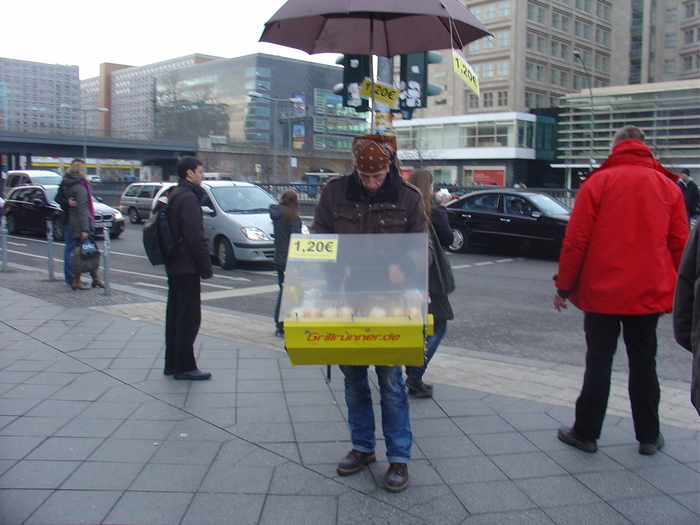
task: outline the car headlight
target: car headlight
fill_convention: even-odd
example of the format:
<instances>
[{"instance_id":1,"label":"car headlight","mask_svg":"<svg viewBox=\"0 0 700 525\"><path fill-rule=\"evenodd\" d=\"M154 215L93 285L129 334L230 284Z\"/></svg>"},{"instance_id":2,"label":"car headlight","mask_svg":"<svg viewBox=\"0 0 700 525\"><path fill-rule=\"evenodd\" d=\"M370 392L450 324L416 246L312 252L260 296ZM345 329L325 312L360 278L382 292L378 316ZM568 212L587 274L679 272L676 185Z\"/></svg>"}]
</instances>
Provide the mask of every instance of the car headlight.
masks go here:
<instances>
[{"instance_id":1,"label":"car headlight","mask_svg":"<svg viewBox=\"0 0 700 525\"><path fill-rule=\"evenodd\" d=\"M123 215L118 211L116 211L113 215L114 219L117 220L121 220L123 219Z\"/></svg>"},{"instance_id":2,"label":"car headlight","mask_svg":"<svg viewBox=\"0 0 700 525\"><path fill-rule=\"evenodd\" d=\"M241 230L244 235L250 240L257 241L269 241L269 238L261 229L253 227L243 228Z\"/></svg>"}]
</instances>

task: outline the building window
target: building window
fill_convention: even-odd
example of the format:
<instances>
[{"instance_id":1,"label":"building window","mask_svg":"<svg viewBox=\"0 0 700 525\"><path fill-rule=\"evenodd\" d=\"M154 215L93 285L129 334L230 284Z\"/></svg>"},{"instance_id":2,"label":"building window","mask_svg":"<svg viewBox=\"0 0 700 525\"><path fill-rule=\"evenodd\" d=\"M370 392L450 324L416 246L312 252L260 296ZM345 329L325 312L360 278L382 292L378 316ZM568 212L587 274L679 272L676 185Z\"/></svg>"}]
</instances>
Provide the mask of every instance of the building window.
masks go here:
<instances>
[{"instance_id":1,"label":"building window","mask_svg":"<svg viewBox=\"0 0 700 525\"><path fill-rule=\"evenodd\" d=\"M592 28L591 24L579 20L575 20L575 29L574 31L576 36L589 40L591 39L591 34Z\"/></svg>"},{"instance_id":2,"label":"building window","mask_svg":"<svg viewBox=\"0 0 700 525\"><path fill-rule=\"evenodd\" d=\"M610 31L600 28L596 28L596 43L597 43L606 47L610 47L610 35L611 37Z\"/></svg>"},{"instance_id":3,"label":"building window","mask_svg":"<svg viewBox=\"0 0 700 525\"><path fill-rule=\"evenodd\" d=\"M497 96L498 94L498 105L499 107L503 107L508 106L508 91L498 91Z\"/></svg>"},{"instance_id":4,"label":"building window","mask_svg":"<svg viewBox=\"0 0 700 525\"><path fill-rule=\"evenodd\" d=\"M504 30L502 31L498 31L496 35L498 48L499 47L509 47L510 45L510 31L508 30Z\"/></svg>"},{"instance_id":5,"label":"building window","mask_svg":"<svg viewBox=\"0 0 700 525\"><path fill-rule=\"evenodd\" d=\"M534 94L526 90L525 95L525 106L528 108L534 108Z\"/></svg>"},{"instance_id":6,"label":"building window","mask_svg":"<svg viewBox=\"0 0 700 525\"><path fill-rule=\"evenodd\" d=\"M489 92L485 93L483 93L483 107L488 108L493 107L493 93Z\"/></svg>"},{"instance_id":7,"label":"building window","mask_svg":"<svg viewBox=\"0 0 700 525\"><path fill-rule=\"evenodd\" d=\"M551 68L550 73L550 83L556 85L560 84L559 83L560 72L559 70L555 68Z\"/></svg>"},{"instance_id":8,"label":"building window","mask_svg":"<svg viewBox=\"0 0 700 525\"><path fill-rule=\"evenodd\" d=\"M531 3L533 2L528 2L527 7L527 18L534 21L544 24L546 17L546 8L537 4Z\"/></svg>"},{"instance_id":9,"label":"building window","mask_svg":"<svg viewBox=\"0 0 700 525\"><path fill-rule=\"evenodd\" d=\"M576 8L584 11L590 13L592 12L592 1L590 0L576 0Z\"/></svg>"},{"instance_id":10,"label":"building window","mask_svg":"<svg viewBox=\"0 0 700 525\"><path fill-rule=\"evenodd\" d=\"M479 39L472 42L468 45L469 52L471 53L479 51L481 48L481 41L484 39Z\"/></svg>"},{"instance_id":11,"label":"building window","mask_svg":"<svg viewBox=\"0 0 700 525\"><path fill-rule=\"evenodd\" d=\"M551 43L551 55L558 58L560 54L560 43L557 41L553 40Z\"/></svg>"},{"instance_id":12,"label":"building window","mask_svg":"<svg viewBox=\"0 0 700 525\"><path fill-rule=\"evenodd\" d=\"M495 4L488 4L484 6L483 7L483 20L492 20L495 18L496 6Z\"/></svg>"},{"instance_id":13,"label":"building window","mask_svg":"<svg viewBox=\"0 0 700 525\"><path fill-rule=\"evenodd\" d=\"M509 61L507 60L497 61L496 66L497 76L500 77L508 77L509 75Z\"/></svg>"},{"instance_id":14,"label":"building window","mask_svg":"<svg viewBox=\"0 0 700 525\"><path fill-rule=\"evenodd\" d=\"M534 64L530 62L526 62L526 78L530 79L534 79L535 73L535 64Z\"/></svg>"},{"instance_id":15,"label":"building window","mask_svg":"<svg viewBox=\"0 0 700 525\"><path fill-rule=\"evenodd\" d=\"M483 64L482 69L482 73L481 73L483 78L493 78L494 76L494 72L495 68L493 62L487 62Z\"/></svg>"},{"instance_id":16,"label":"building window","mask_svg":"<svg viewBox=\"0 0 700 525\"><path fill-rule=\"evenodd\" d=\"M688 30L684 31L684 43L685 45L692 44L693 42L694 30L690 29L692 30Z\"/></svg>"},{"instance_id":17,"label":"building window","mask_svg":"<svg viewBox=\"0 0 700 525\"><path fill-rule=\"evenodd\" d=\"M668 34L666 35L665 36L665 47L668 48L675 48L676 46L676 34Z\"/></svg>"},{"instance_id":18,"label":"building window","mask_svg":"<svg viewBox=\"0 0 700 525\"><path fill-rule=\"evenodd\" d=\"M562 71L560 75L560 85L564 87L568 87L568 79L569 73L564 71Z\"/></svg>"},{"instance_id":19,"label":"building window","mask_svg":"<svg viewBox=\"0 0 700 525\"><path fill-rule=\"evenodd\" d=\"M670 59L668 60L664 60L664 73L671 73L671 74L675 73L675 61L674 59Z\"/></svg>"},{"instance_id":20,"label":"building window","mask_svg":"<svg viewBox=\"0 0 700 525\"><path fill-rule=\"evenodd\" d=\"M500 1L498 4L498 13L499 17L504 18L506 18L510 16L510 2L511 1L508 0L504 1Z\"/></svg>"},{"instance_id":21,"label":"building window","mask_svg":"<svg viewBox=\"0 0 700 525\"><path fill-rule=\"evenodd\" d=\"M610 66L610 58L604 55L596 54L595 59L595 63L596 69L606 72L609 72Z\"/></svg>"},{"instance_id":22,"label":"building window","mask_svg":"<svg viewBox=\"0 0 700 525\"><path fill-rule=\"evenodd\" d=\"M476 109L479 107L478 98L475 94L469 94L468 99L468 105L470 109Z\"/></svg>"},{"instance_id":23,"label":"building window","mask_svg":"<svg viewBox=\"0 0 700 525\"><path fill-rule=\"evenodd\" d=\"M485 50L489 50L494 48L495 46L495 42L494 38L489 36L483 39L483 49Z\"/></svg>"},{"instance_id":24,"label":"building window","mask_svg":"<svg viewBox=\"0 0 700 525\"><path fill-rule=\"evenodd\" d=\"M666 22L669 23L673 23L677 22L678 18L678 12L677 8L671 8L666 10Z\"/></svg>"},{"instance_id":25,"label":"building window","mask_svg":"<svg viewBox=\"0 0 700 525\"><path fill-rule=\"evenodd\" d=\"M686 5L686 18L693 18L695 15L695 2L691 2Z\"/></svg>"},{"instance_id":26,"label":"building window","mask_svg":"<svg viewBox=\"0 0 700 525\"><path fill-rule=\"evenodd\" d=\"M598 1L596 8L596 15L597 17L610 22L611 16L611 6L605 3Z\"/></svg>"}]
</instances>

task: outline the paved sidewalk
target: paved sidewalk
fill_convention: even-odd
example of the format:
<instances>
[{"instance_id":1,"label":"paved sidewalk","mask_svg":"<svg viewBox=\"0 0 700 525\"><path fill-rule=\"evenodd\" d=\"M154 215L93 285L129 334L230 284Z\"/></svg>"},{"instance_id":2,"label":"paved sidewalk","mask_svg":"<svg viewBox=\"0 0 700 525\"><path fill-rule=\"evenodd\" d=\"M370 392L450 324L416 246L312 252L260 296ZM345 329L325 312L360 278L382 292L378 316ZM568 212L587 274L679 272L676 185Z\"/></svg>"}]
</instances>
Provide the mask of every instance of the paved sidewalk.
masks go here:
<instances>
[{"instance_id":1,"label":"paved sidewalk","mask_svg":"<svg viewBox=\"0 0 700 525\"><path fill-rule=\"evenodd\" d=\"M688 400L688 384L663 384L662 419L667 446L654 457L639 456L629 415L624 377L616 376L609 414L596 454L584 454L557 441L556 428L571 423L582 370L523 359L503 359L469 350L458 356L439 352L428 370L436 390L434 399L410 399L414 441L410 488L400 494L388 494L382 487L386 463L382 440L378 446L378 463L352 477L337 477L334 464L350 449L341 375L335 367L330 385L324 381L325 366L291 367L268 318L207 308L197 345L199 365L215 375L208 382L178 382L162 374L164 304L159 296L136 295L121 287L108 297L94 291L78 293L33 272L15 269L0 276L0 524L368 524L497 524L501 523L564 524L697 524L700 520L700 443L697 417Z\"/></svg>"}]
</instances>

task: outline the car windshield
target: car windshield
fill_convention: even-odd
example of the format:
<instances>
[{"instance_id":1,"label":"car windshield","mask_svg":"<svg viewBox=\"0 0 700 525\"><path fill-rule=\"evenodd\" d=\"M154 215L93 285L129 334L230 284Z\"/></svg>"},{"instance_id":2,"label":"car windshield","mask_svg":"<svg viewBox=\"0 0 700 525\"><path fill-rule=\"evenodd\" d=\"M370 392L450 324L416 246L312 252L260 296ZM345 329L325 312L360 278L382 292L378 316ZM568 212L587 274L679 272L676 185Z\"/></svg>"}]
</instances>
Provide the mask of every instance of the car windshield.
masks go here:
<instances>
[{"instance_id":1,"label":"car windshield","mask_svg":"<svg viewBox=\"0 0 700 525\"><path fill-rule=\"evenodd\" d=\"M547 195L543 194L532 194L528 196L537 206L541 211L547 215L566 215L570 213L570 209L566 205Z\"/></svg>"},{"instance_id":2,"label":"car windshield","mask_svg":"<svg viewBox=\"0 0 700 525\"><path fill-rule=\"evenodd\" d=\"M45 188L45 193L48 201L51 202L55 202L55 198L58 191L58 186L54 186L56 187L51 187Z\"/></svg>"},{"instance_id":3,"label":"car windshield","mask_svg":"<svg viewBox=\"0 0 700 525\"><path fill-rule=\"evenodd\" d=\"M211 187L212 196L223 211L228 213L235 212L268 212L270 205L277 203L272 197L263 190L254 186L225 186L221 187Z\"/></svg>"}]
</instances>

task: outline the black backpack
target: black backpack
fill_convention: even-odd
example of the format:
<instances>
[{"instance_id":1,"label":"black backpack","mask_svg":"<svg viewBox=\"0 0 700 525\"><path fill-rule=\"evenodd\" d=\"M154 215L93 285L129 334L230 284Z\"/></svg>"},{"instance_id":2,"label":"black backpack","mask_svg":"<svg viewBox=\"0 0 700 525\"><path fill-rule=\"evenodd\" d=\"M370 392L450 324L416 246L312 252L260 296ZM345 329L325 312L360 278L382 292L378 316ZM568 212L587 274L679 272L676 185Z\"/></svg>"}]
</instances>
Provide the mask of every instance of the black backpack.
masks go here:
<instances>
[{"instance_id":1,"label":"black backpack","mask_svg":"<svg viewBox=\"0 0 700 525\"><path fill-rule=\"evenodd\" d=\"M168 214L171 202L177 194L173 189L173 194L169 197L168 202L164 209L156 212L145 222L143 233L143 243L147 257L153 266L158 265L172 261L178 253L182 238L175 239L170 223Z\"/></svg>"}]
</instances>

